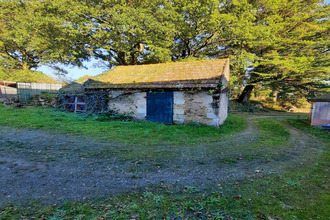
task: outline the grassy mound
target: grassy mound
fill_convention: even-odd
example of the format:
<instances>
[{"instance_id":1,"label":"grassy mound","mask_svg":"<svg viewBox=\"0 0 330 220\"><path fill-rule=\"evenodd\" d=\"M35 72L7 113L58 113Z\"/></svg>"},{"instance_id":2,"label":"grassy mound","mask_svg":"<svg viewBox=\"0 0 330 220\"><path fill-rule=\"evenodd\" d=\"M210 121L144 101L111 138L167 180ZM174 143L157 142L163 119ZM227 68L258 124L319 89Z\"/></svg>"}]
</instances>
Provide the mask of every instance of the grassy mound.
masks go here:
<instances>
[{"instance_id":1,"label":"grassy mound","mask_svg":"<svg viewBox=\"0 0 330 220\"><path fill-rule=\"evenodd\" d=\"M50 77L45 74L38 71L24 70L9 70L11 71L0 69L0 81L2 80L9 81L28 82L47 83L55 83L53 84L59 83L59 82Z\"/></svg>"}]
</instances>

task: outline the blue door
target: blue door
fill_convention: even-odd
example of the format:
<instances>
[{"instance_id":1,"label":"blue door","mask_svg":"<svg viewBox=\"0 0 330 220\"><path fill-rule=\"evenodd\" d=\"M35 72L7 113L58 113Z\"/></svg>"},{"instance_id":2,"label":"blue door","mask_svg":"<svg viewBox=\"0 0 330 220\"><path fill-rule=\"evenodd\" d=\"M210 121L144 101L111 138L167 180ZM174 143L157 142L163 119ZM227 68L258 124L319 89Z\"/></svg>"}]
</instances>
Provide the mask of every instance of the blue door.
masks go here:
<instances>
[{"instance_id":1,"label":"blue door","mask_svg":"<svg viewBox=\"0 0 330 220\"><path fill-rule=\"evenodd\" d=\"M147 120L155 122L161 122L166 124L170 124L172 123L173 103L173 92L157 92L149 93L148 91L147 96Z\"/></svg>"}]
</instances>

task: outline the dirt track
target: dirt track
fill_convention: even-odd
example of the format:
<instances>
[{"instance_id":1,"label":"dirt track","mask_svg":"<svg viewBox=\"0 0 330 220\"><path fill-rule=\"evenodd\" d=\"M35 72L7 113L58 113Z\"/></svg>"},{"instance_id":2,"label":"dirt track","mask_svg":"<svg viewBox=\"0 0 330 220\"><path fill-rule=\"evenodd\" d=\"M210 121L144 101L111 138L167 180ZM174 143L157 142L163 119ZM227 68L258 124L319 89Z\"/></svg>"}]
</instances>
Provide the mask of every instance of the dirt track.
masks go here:
<instances>
[{"instance_id":1,"label":"dirt track","mask_svg":"<svg viewBox=\"0 0 330 220\"><path fill-rule=\"evenodd\" d=\"M225 181L235 181L259 175L283 172L286 167L298 166L307 160L306 154L321 152L326 144L318 141L312 136L294 128L288 127L291 135L289 140L291 147L285 151L279 159L269 159L265 161L259 158L252 160L244 160L245 155L240 152L241 146L258 141L258 131L253 122L254 118L250 118L248 128L243 132L227 137L221 142L211 144L207 146L200 144L191 152L187 146L175 148L177 155L171 159L138 160L127 160L114 156L87 156L104 149L117 149L121 147L115 144L98 142L87 138L79 138L61 134L51 134L37 129L21 129L6 127L0 127L0 206L9 202L22 203L37 200L47 203L54 203L65 200L81 200L98 198L114 194L142 190L161 185L172 189L187 186L194 186L201 190L205 190ZM232 163L219 162L218 157L225 157L238 159ZM219 150L219 155L210 156L206 153L209 148ZM255 173L258 169L261 173Z\"/></svg>"}]
</instances>

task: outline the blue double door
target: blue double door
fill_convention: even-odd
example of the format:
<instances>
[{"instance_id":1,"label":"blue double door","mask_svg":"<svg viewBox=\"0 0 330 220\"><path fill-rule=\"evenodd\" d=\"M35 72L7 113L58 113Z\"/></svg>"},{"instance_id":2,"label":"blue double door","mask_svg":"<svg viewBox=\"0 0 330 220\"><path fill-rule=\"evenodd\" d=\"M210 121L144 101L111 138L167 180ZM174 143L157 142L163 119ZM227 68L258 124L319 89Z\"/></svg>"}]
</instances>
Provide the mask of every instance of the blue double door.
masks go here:
<instances>
[{"instance_id":1,"label":"blue double door","mask_svg":"<svg viewBox=\"0 0 330 220\"><path fill-rule=\"evenodd\" d=\"M171 124L173 121L173 92L147 92L147 120L155 122L161 122L167 124Z\"/></svg>"}]
</instances>

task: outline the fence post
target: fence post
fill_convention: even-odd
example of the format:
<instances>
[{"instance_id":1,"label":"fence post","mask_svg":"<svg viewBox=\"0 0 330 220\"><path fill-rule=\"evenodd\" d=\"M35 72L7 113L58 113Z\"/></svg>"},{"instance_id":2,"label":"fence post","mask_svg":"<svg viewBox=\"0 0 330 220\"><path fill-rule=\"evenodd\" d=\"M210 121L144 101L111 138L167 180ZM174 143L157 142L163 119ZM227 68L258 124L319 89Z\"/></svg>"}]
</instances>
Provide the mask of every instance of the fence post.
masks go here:
<instances>
[{"instance_id":1,"label":"fence post","mask_svg":"<svg viewBox=\"0 0 330 220\"><path fill-rule=\"evenodd\" d=\"M8 99L7 96L7 92L6 89L7 91L6 86L6 81L4 81L4 90L6 101Z\"/></svg>"}]
</instances>

